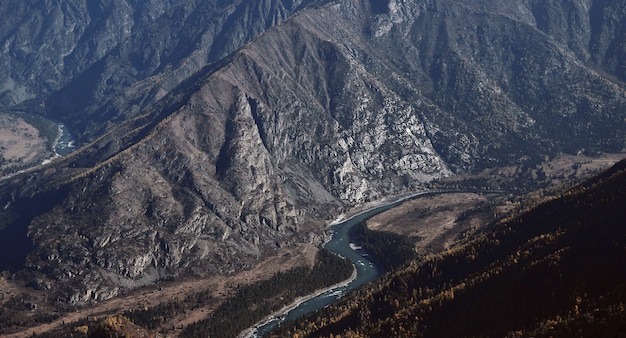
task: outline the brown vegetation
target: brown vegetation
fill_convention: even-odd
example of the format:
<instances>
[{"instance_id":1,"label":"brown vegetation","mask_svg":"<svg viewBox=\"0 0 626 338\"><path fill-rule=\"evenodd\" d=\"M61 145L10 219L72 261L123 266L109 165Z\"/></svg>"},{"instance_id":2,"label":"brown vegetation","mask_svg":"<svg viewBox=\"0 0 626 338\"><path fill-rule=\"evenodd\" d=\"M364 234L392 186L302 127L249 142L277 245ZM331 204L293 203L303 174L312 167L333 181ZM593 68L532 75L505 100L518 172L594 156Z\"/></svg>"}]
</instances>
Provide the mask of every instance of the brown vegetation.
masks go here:
<instances>
[{"instance_id":1,"label":"brown vegetation","mask_svg":"<svg viewBox=\"0 0 626 338\"><path fill-rule=\"evenodd\" d=\"M459 239L461 233L475 231L493 217L495 206L487 205L489 196L472 193L451 193L445 194L421 197L408 201L397 207L373 217L366 222L369 229L379 231L385 231L418 238L416 248L420 254L426 254L438 252L447 249ZM464 214L472 213L471 217L460 217Z\"/></svg>"},{"instance_id":2,"label":"brown vegetation","mask_svg":"<svg viewBox=\"0 0 626 338\"><path fill-rule=\"evenodd\" d=\"M6 335L6 337L22 337L54 331L64 325L69 325L89 317L98 319L104 316L113 315L122 311L148 308L153 307L160 303L184 298L195 293L208 291L212 301L204 306L188 312L183 315L168 320L167 327L174 327L173 335L180 333L180 327L204 319L240 286L249 284L268 279L277 272L284 271L300 266L313 266L318 249L314 245L301 244L290 248L285 248L278 252L276 256L268 257L250 270L243 271L233 276L219 276L166 283L141 289L128 295L115 298L95 306L64 314L52 322L31 327L26 330ZM10 297L19 295L21 288L8 282L4 279L0 279L0 289L5 300Z\"/></svg>"},{"instance_id":3,"label":"brown vegetation","mask_svg":"<svg viewBox=\"0 0 626 338\"><path fill-rule=\"evenodd\" d=\"M49 140L42 136L37 128L29 124L23 119L12 114L0 113L0 177L19 170L38 165L45 159L51 157L53 154L48 147Z\"/></svg>"},{"instance_id":4,"label":"brown vegetation","mask_svg":"<svg viewBox=\"0 0 626 338\"><path fill-rule=\"evenodd\" d=\"M428 336L615 336L624 332L626 275L623 268L626 264L626 230L624 226L626 198L626 161L622 161L610 170L574 187L550 196L532 195L518 213L486 228L475 239L437 255L431 255L385 277L370 287L361 290L322 312L310 316L290 329L284 329L281 334L296 334L301 337L342 335L391 336L407 337Z\"/></svg>"}]
</instances>

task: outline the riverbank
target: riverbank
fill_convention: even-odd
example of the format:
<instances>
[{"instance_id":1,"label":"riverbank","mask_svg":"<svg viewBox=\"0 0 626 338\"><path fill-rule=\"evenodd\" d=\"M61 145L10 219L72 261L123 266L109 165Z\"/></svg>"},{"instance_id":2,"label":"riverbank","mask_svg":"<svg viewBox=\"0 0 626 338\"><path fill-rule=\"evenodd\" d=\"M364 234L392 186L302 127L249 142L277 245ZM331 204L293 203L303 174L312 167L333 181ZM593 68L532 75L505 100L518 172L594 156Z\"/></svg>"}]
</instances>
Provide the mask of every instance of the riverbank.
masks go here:
<instances>
[{"instance_id":1,"label":"riverbank","mask_svg":"<svg viewBox=\"0 0 626 338\"><path fill-rule=\"evenodd\" d=\"M397 195L390 196L374 201L368 202L363 205L353 209L346 213L341 214L334 220L329 223L327 227L331 227L341 223L349 221L355 218L379 208L403 202L424 194L434 193L441 192L441 190L422 190L420 191Z\"/></svg>"},{"instance_id":2,"label":"riverbank","mask_svg":"<svg viewBox=\"0 0 626 338\"><path fill-rule=\"evenodd\" d=\"M58 136L55 141L54 148L55 153L61 156L65 156L72 152L76 149L75 141L70 131L63 123L58 123L59 132Z\"/></svg>"},{"instance_id":3,"label":"riverbank","mask_svg":"<svg viewBox=\"0 0 626 338\"><path fill-rule=\"evenodd\" d=\"M357 270L355 265L353 263L353 271L350 277L343 281L330 286L326 288L320 289L310 294L296 298L296 300L290 304L285 306L279 310L276 311L267 316L253 326L241 332L238 336L238 338L251 338L256 337L256 333L259 328L285 315L305 302L332 290L344 287L354 281L357 277Z\"/></svg>"},{"instance_id":4,"label":"riverbank","mask_svg":"<svg viewBox=\"0 0 626 338\"><path fill-rule=\"evenodd\" d=\"M65 127L63 123L58 123L57 128L58 131L55 139L52 143L51 147L54 154L53 156L47 159L43 160L42 165L45 165L52 162L54 160L63 156L63 155L58 152L59 145L61 140L64 135L64 131Z\"/></svg>"},{"instance_id":5,"label":"riverbank","mask_svg":"<svg viewBox=\"0 0 626 338\"><path fill-rule=\"evenodd\" d=\"M309 295L297 298L293 303L269 315L248 329L241 332L238 337L256 337L258 332L265 332L268 326L274 326L292 311L302 306L308 302L325 294L336 290L347 291L351 290L377 277L381 272L374 264L370 262L360 253L355 250L348 234L350 228L377 213L400 204L405 201L420 195L430 193L433 191L420 191L390 197L368 203L345 214L340 215L337 219L329 223L328 227L334 227L333 236L326 242L324 246L343 257L352 261L354 269L350 278L346 280L326 288L317 291ZM327 247L333 242L332 248ZM358 283L354 284L358 279Z\"/></svg>"}]
</instances>

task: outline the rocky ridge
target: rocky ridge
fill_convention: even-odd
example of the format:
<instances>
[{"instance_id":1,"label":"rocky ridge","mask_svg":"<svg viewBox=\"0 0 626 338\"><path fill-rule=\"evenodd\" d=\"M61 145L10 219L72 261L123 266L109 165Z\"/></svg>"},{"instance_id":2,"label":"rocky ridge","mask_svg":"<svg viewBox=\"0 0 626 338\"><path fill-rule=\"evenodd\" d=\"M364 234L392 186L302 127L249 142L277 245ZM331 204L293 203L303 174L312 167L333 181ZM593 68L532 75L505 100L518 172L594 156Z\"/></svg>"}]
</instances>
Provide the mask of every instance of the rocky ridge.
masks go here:
<instances>
[{"instance_id":1,"label":"rocky ridge","mask_svg":"<svg viewBox=\"0 0 626 338\"><path fill-rule=\"evenodd\" d=\"M139 113L142 108L160 99L183 81L206 65L220 60L258 36L267 28L282 22L296 11L308 6L316 6L319 1L283 1L277 0L251 1L188 1L183 4L168 0L137 1L129 0L97 1L74 0L61 3L52 1L35 4L5 4L0 9L9 18L0 29L0 39L5 47L0 63L1 74L0 105L13 109L36 110L56 120L62 120L78 133L81 142L87 143L112 126Z\"/></svg>"},{"instance_id":2,"label":"rocky ridge","mask_svg":"<svg viewBox=\"0 0 626 338\"><path fill-rule=\"evenodd\" d=\"M76 118L74 128L89 144L64 159L2 182L2 232L21 239L3 246L7 252L25 243L27 248L2 267L20 272L36 289L49 289L58 301L81 304L108 299L125 290L183 274L227 274L251 267L260 256L296 241L321 242L323 224L348 206L415 189L434 179L497 165L536 161L563 152L624 151L626 92L619 64L620 21L625 8L611 1L561 2L544 11L540 1L490 3L482 1L391 1L385 2L344 0L321 6L316 3L280 1L237 2L231 6L193 4L177 6L173 12L146 5L154 15L136 15L143 20L164 20L169 15L198 30L179 30L160 21L129 35L124 43L107 48L76 76L67 71L56 89L38 89L48 112L63 120ZM183 31L169 53L160 49L132 64L134 50L151 51L147 45L168 39L148 38L158 27L165 38ZM202 13L224 13L222 30L195 20L214 20ZM585 24L578 33L558 23L566 18ZM11 102L22 108L29 106L18 97ZM264 20L255 21L257 9ZM100 49L84 47L92 54ZM96 77L92 86L83 85Z\"/></svg>"}]
</instances>

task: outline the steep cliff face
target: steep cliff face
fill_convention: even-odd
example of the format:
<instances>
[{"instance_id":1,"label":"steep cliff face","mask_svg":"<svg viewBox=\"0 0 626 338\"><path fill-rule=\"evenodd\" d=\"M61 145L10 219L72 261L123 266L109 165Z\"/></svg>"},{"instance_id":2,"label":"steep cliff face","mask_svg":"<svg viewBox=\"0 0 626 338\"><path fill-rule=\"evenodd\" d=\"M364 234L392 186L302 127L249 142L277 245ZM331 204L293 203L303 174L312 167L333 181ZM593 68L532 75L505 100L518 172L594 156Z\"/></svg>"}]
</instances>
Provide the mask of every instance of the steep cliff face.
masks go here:
<instances>
[{"instance_id":1,"label":"steep cliff face","mask_svg":"<svg viewBox=\"0 0 626 338\"><path fill-rule=\"evenodd\" d=\"M146 5L127 3L133 14L130 33L119 42L100 47L85 45L85 53L103 54L75 75L63 71L59 86L45 101L45 109L57 118L71 119L82 140L94 141L73 154L45 167L2 181L2 231L34 246L1 267L23 270L39 289L51 289L61 300L80 304L109 298L124 290L181 274L231 273L251 266L261 256L295 241L319 242L322 222L333 218L343 207L418 188L432 179L498 165L541 159L561 152L623 151L626 147L626 90L619 64L625 51L619 48L624 6L614 1L558 2L545 8L542 2L432 1L367 1L345 0L321 6L316 2L257 1ZM33 200L45 202L33 209ZM15 244L0 248L8 253Z\"/></svg>"},{"instance_id":2,"label":"steep cliff face","mask_svg":"<svg viewBox=\"0 0 626 338\"><path fill-rule=\"evenodd\" d=\"M615 129L604 127L613 123L624 123L622 118L615 119L613 114L623 112L624 95L622 82L608 79L588 59L589 54L581 52L582 48L597 42L591 36L590 21L596 19L590 11L591 1L584 6L563 1L548 14L540 9L542 2L488 4L480 1L470 2L441 2L422 3L422 8L398 1L391 1L388 14L380 15L371 28L374 39L392 53L392 62L405 73L412 60L416 76L409 81L439 108L436 113L427 115L438 130L433 130L433 143L448 161L459 164L465 168L512 161L522 153L529 155L555 151L573 152L607 146L623 150L623 139ZM620 40L616 36L604 37L604 43L612 44ZM542 24L538 15L548 15ZM403 44L393 43L403 38ZM547 28L545 22L550 23L553 27ZM593 96L588 95L589 90L595 92ZM570 28L575 25L579 31Z\"/></svg>"}]
</instances>

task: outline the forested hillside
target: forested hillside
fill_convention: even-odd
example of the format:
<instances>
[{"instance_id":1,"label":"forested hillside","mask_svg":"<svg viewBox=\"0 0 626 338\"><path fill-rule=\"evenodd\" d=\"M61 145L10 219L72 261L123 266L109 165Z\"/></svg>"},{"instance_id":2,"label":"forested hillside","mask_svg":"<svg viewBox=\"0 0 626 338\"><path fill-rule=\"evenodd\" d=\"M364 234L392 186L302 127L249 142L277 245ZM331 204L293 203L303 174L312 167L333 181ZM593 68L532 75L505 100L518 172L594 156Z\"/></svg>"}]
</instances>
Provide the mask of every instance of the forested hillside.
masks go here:
<instances>
[{"instance_id":1,"label":"forested hillside","mask_svg":"<svg viewBox=\"0 0 626 338\"><path fill-rule=\"evenodd\" d=\"M626 161L621 161L609 170L575 187L550 196L532 195L523 210L492 225L475 239L438 255L429 256L422 261L416 260L406 267L385 276L382 280L343 299L340 303L280 331L280 335L314 337L331 335L381 337L385 336L424 337L501 336L613 337L626 333L626 313L623 305L626 300L626 208Z\"/></svg>"}]
</instances>

